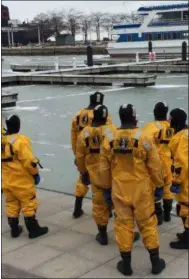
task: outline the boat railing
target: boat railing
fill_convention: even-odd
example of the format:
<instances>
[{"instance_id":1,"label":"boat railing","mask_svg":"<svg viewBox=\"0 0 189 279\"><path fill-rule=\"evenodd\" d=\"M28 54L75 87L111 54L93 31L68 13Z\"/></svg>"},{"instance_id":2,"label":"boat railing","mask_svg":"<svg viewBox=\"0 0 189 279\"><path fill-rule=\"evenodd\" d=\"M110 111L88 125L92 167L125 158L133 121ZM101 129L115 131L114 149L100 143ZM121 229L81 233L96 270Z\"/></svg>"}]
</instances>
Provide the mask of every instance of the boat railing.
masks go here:
<instances>
[{"instance_id":1,"label":"boat railing","mask_svg":"<svg viewBox=\"0 0 189 279\"><path fill-rule=\"evenodd\" d=\"M182 19L164 19L166 20L158 19L154 19L156 20L152 20L149 24L148 26L166 26L181 25L188 25L188 19L180 20Z\"/></svg>"}]
</instances>

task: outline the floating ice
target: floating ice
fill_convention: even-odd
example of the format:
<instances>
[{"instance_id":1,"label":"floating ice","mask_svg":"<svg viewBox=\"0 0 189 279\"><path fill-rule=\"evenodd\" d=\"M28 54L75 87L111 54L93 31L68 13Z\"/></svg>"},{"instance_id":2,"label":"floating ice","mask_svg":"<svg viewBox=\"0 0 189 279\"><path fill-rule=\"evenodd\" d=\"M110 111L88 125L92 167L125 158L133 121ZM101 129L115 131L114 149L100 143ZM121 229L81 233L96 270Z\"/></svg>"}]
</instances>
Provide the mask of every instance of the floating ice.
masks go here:
<instances>
[{"instance_id":1,"label":"floating ice","mask_svg":"<svg viewBox=\"0 0 189 279\"><path fill-rule=\"evenodd\" d=\"M175 84L171 85L163 84L158 84L160 85L149 86L149 87L158 89L167 88L188 88L188 85L173 85Z\"/></svg>"},{"instance_id":2,"label":"floating ice","mask_svg":"<svg viewBox=\"0 0 189 279\"><path fill-rule=\"evenodd\" d=\"M15 109L18 111L34 111L38 109L40 108L36 106L30 107L23 107L17 106Z\"/></svg>"},{"instance_id":3,"label":"floating ice","mask_svg":"<svg viewBox=\"0 0 189 279\"><path fill-rule=\"evenodd\" d=\"M51 170L52 169L42 168L44 169L40 169L40 172L50 172Z\"/></svg>"},{"instance_id":4,"label":"floating ice","mask_svg":"<svg viewBox=\"0 0 189 279\"><path fill-rule=\"evenodd\" d=\"M63 147L65 149L71 149L71 145L67 144L60 144L52 142L44 141L38 141L32 140L33 143L43 145L58 146L56 147L60 146L58 147Z\"/></svg>"},{"instance_id":5,"label":"floating ice","mask_svg":"<svg viewBox=\"0 0 189 279\"><path fill-rule=\"evenodd\" d=\"M16 102L18 103L23 103L30 102L43 101L43 99L32 99L28 100L22 100Z\"/></svg>"},{"instance_id":6,"label":"floating ice","mask_svg":"<svg viewBox=\"0 0 189 279\"><path fill-rule=\"evenodd\" d=\"M170 75L163 78L171 79L170 78L172 79L173 78L179 78L188 77L188 75Z\"/></svg>"}]
</instances>

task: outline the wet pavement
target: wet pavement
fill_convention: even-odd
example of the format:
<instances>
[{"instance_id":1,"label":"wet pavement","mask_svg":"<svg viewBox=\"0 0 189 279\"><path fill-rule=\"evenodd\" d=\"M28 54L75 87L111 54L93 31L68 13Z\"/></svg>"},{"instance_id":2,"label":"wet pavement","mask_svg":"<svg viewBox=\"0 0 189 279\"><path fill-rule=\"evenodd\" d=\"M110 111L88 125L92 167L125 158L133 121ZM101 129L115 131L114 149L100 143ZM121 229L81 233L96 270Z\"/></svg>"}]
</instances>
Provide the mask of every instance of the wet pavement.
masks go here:
<instances>
[{"instance_id":1,"label":"wet pavement","mask_svg":"<svg viewBox=\"0 0 189 279\"><path fill-rule=\"evenodd\" d=\"M109 245L101 247L95 240L95 236L97 232L96 226L92 218L92 203L90 199L84 199L84 207L85 215L78 219L72 219L72 213L74 202L74 197L63 194L42 190L38 190L39 203L38 218L41 225L47 225L49 228L49 233L41 238L35 239L29 239L24 226L24 231L20 237L16 239L12 239L4 212L4 201L2 197L2 278L105 278L124 278L124 276L117 271L116 265L120 258L118 249L115 243L113 229L113 218L111 218L108 226L109 238ZM160 274L155 277L159 278L188 278L188 250L174 250L169 247L169 242L176 239L176 233L182 231L182 221L176 217L172 217L172 221L164 224L159 227L160 247L160 256L165 259L167 265L165 270ZM133 278L153 278L148 254L143 245L142 240L138 240L134 245L132 256ZM23 217L21 217L19 222L23 225Z\"/></svg>"}]
</instances>

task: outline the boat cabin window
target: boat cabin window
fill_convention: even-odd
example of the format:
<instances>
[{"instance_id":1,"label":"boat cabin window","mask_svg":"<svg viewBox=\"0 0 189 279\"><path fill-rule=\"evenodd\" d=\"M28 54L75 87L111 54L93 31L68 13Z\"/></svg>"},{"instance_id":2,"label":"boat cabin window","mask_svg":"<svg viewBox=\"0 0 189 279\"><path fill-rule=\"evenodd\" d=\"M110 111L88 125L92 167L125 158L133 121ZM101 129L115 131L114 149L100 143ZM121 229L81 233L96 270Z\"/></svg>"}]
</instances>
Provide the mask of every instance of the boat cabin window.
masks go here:
<instances>
[{"instance_id":1,"label":"boat cabin window","mask_svg":"<svg viewBox=\"0 0 189 279\"><path fill-rule=\"evenodd\" d=\"M158 40L162 40L162 35L160 34L158 34Z\"/></svg>"},{"instance_id":2,"label":"boat cabin window","mask_svg":"<svg viewBox=\"0 0 189 279\"><path fill-rule=\"evenodd\" d=\"M163 39L166 40L171 40L171 33L163 33Z\"/></svg>"},{"instance_id":3,"label":"boat cabin window","mask_svg":"<svg viewBox=\"0 0 189 279\"><path fill-rule=\"evenodd\" d=\"M167 34L168 35L167 33L163 33L163 40L167 40L168 38Z\"/></svg>"},{"instance_id":4,"label":"boat cabin window","mask_svg":"<svg viewBox=\"0 0 189 279\"><path fill-rule=\"evenodd\" d=\"M177 33L175 31L173 34L173 39L177 39Z\"/></svg>"},{"instance_id":5,"label":"boat cabin window","mask_svg":"<svg viewBox=\"0 0 189 279\"><path fill-rule=\"evenodd\" d=\"M128 42L131 42L132 40L132 35L128 34Z\"/></svg>"},{"instance_id":6,"label":"boat cabin window","mask_svg":"<svg viewBox=\"0 0 189 279\"><path fill-rule=\"evenodd\" d=\"M165 21L169 20L167 21L171 20L176 21L174 20L178 21L176 20L181 20L181 11L169 11L171 12L158 13L160 19L163 21L165 20Z\"/></svg>"},{"instance_id":7,"label":"boat cabin window","mask_svg":"<svg viewBox=\"0 0 189 279\"><path fill-rule=\"evenodd\" d=\"M148 34L148 40L151 41L152 41L152 34Z\"/></svg>"},{"instance_id":8,"label":"boat cabin window","mask_svg":"<svg viewBox=\"0 0 189 279\"><path fill-rule=\"evenodd\" d=\"M179 32L175 33L177 34L177 38L175 39L181 39L181 33Z\"/></svg>"},{"instance_id":9,"label":"boat cabin window","mask_svg":"<svg viewBox=\"0 0 189 279\"><path fill-rule=\"evenodd\" d=\"M174 32L158 33L152 33L154 34L146 33L145 36L145 40L147 41L164 40L170 40L174 39L172 40L187 38L189 37L189 32L186 31L185 33L181 32Z\"/></svg>"},{"instance_id":10,"label":"boat cabin window","mask_svg":"<svg viewBox=\"0 0 189 279\"><path fill-rule=\"evenodd\" d=\"M183 33L184 40L186 38L189 38L189 32L187 32Z\"/></svg>"},{"instance_id":11,"label":"boat cabin window","mask_svg":"<svg viewBox=\"0 0 189 279\"><path fill-rule=\"evenodd\" d=\"M183 11L183 20L188 20L189 18L189 11L187 10L188 11Z\"/></svg>"}]
</instances>

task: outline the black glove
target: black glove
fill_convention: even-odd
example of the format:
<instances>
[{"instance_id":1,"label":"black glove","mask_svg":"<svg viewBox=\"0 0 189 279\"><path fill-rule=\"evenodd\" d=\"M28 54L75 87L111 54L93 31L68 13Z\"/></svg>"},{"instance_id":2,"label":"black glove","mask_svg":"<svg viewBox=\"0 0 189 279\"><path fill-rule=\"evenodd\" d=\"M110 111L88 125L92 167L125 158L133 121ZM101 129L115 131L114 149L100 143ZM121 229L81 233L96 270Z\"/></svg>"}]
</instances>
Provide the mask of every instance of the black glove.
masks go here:
<instances>
[{"instance_id":1,"label":"black glove","mask_svg":"<svg viewBox=\"0 0 189 279\"><path fill-rule=\"evenodd\" d=\"M113 205L111 195L112 190L111 189L107 189L105 190L104 191L104 197L105 201L107 204L108 208L112 208Z\"/></svg>"},{"instance_id":2,"label":"black glove","mask_svg":"<svg viewBox=\"0 0 189 279\"><path fill-rule=\"evenodd\" d=\"M164 193L163 188L163 187L159 188L156 188L155 191L155 203L157 203L161 202L163 195L163 191Z\"/></svg>"},{"instance_id":3,"label":"black glove","mask_svg":"<svg viewBox=\"0 0 189 279\"><path fill-rule=\"evenodd\" d=\"M82 183L86 186L90 185L90 178L88 172L87 172L83 174L81 174L81 179Z\"/></svg>"},{"instance_id":4,"label":"black glove","mask_svg":"<svg viewBox=\"0 0 189 279\"><path fill-rule=\"evenodd\" d=\"M180 192L180 185L175 183L172 183L170 190L172 193L179 194Z\"/></svg>"}]
</instances>

